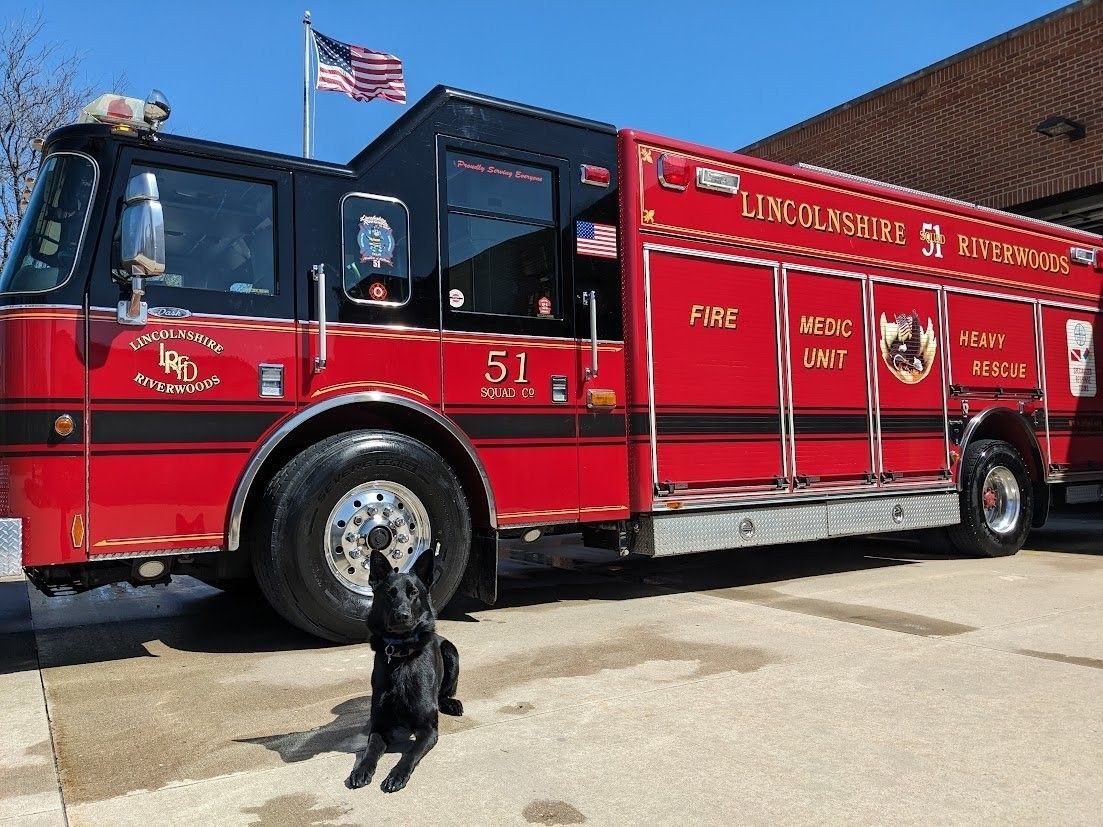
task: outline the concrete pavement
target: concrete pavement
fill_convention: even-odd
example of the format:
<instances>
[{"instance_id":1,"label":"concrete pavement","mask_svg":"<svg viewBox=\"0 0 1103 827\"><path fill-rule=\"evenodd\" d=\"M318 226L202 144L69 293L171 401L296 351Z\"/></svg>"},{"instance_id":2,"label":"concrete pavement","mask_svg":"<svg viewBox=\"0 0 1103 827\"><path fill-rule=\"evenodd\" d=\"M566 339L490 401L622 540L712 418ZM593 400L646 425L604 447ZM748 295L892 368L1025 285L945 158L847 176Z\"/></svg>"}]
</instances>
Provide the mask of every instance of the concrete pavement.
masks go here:
<instances>
[{"instance_id":1,"label":"concrete pavement","mask_svg":"<svg viewBox=\"0 0 1103 827\"><path fill-rule=\"evenodd\" d=\"M1026 551L999 561L928 556L918 544L879 538L652 561L613 561L574 572L514 564L503 581L501 607L454 606L440 630L460 647L463 719L442 718L442 736L405 791L387 796L377 787L396 758L386 757L372 786L355 792L344 788L367 716L372 658L366 646L326 646L291 630L260 602L232 597L184 578L158 591L115 588L57 601L31 594L32 638L22 584L0 583L3 641L0 706L14 741L0 749L0 819L47 824L369 824L946 823L1099 824L1103 798L1103 520L1082 510L1033 535Z\"/></svg>"}]
</instances>

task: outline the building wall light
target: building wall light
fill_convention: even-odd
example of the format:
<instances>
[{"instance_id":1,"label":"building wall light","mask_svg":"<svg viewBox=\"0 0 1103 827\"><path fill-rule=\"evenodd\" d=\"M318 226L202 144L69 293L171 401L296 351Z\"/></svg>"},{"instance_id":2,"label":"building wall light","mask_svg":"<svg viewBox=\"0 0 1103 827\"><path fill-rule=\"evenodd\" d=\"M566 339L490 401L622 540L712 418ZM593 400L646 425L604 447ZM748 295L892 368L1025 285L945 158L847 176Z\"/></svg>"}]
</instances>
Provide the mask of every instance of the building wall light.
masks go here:
<instances>
[{"instance_id":1,"label":"building wall light","mask_svg":"<svg viewBox=\"0 0 1103 827\"><path fill-rule=\"evenodd\" d=\"M1081 139L1085 136L1085 129L1084 125L1065 116L1057 115L1047 118L1036 126L1036 131L1051 138L1062 136L1067 136L1070 142Z\"/></svg>"}]
</instances>

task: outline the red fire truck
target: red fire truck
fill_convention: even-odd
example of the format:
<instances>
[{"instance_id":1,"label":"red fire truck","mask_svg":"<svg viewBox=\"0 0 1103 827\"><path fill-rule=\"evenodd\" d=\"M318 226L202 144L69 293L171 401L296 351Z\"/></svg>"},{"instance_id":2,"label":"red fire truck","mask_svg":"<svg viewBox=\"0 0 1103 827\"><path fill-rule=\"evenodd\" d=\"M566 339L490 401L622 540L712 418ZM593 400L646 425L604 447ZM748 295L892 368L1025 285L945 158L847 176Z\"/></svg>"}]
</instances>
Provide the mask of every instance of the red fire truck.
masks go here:
<instances>
[{"instance_id":1,"label":"red fire truck","mask_svg":"<svg viewBox=\"0 0 1103 827\"><path fill-rule=\"evenodd\" d=\"M439 86L344 166L163 134L167 102L104 95L75 123L49 135L28 211L0 279L0 513L5 551L18 554L29 579L50 596L115 582L160 583L181 572L221 585L251 575L286 619L326 639L359 640L370 595L366 558L377 549L405 569L421 552L439 554L438 605L459 591L493 602L499 541L579 530L587 546L658 556L880 532L930 530L930 541L982 556L1015 553L1057 497L1098 500L1103 479L1103 398L1097 389L1103 239L1082 232L818 169L786 166Z\"/></svg>"}]
</instances>

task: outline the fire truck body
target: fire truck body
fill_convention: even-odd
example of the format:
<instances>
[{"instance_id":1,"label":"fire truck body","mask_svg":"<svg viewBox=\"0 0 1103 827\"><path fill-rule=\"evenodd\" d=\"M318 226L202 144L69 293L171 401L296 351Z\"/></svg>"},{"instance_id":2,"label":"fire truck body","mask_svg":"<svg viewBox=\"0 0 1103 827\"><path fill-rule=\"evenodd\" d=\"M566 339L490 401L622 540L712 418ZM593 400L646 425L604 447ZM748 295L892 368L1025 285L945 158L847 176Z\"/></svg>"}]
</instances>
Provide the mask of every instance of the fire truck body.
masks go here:
<instances>
[{"instance_id":1,"label":"fire truck body","mask_svg":"<svg viewBox=\"0 0 1103 827\"><path fill-rule=\"evenodd\" d=\"M439 87L344 167L154 133L134 117L62 128L46 140L43 171L0 285L1 529L33 581L49 594L113 582L160 583L177 571L220 583L254 571L268 597L292 622L332 639L355 639L369 595L365 558L377 548L403 568L426 549L441 555L440 601L458 589L493 602L498 539L580 529L588 545L658 555L948 525L956 544L983 553L1011 553L1045 517L1054 484L1091 497L1103 476L1103 407L1094 382L1102 276L1099 237L820 171L792 168Z\"/></svg>"}]
</instances>

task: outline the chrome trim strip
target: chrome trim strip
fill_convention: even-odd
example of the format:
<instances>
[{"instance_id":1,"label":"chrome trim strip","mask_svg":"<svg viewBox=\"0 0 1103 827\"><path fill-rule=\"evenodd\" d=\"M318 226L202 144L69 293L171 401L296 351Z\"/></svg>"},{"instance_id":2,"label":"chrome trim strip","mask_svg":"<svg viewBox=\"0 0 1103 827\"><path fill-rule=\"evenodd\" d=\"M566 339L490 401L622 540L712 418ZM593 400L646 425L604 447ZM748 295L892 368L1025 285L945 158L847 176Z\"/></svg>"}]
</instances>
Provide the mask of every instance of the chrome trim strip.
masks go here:
<instances>
[{"instance_id":1,"label":"chrome trim strip","mask_svg":"<svg viewBox=\"0 0 1103 827\"><path fill-rule=\"evenodd\" d=\"M792 491L792 476L795 476L795 468L791 475L789 461L786 449L787 441L784 389L784 376L786 372L783 363L787 356L782 347L781 324L781 268L776 263L773 267L773 288L775 308L775 358L777 370L778 418L779 426L779 451L781 460L782 474L785 481L786 491Z\"/></svg>"},{"instance_id":2,"label":"chrome trim strip","mask_svg":"<svg viewBox=\"0 0 1103 827\"><path fill-rule=\"evenodd\" d=\"M884 466L881 421L881 405L879 387L879 371L873 368L873 386L875 399L874 412L874 420L876 428L876 462L874 470L877 481L877 488L882 488L884 484L883 480ZM879 328L874 318L876 305L874 278L870 277L866 283L869 296L869 315L867 319L867 339L871 339ZM877 353L871 346L871 353Z\"/></svg>"},{"instance_id":3,"label":"chrome trim strip","mask_svg":"<svg viewBox=\"0 0 1103 827\"><path fill-rule=\"evenodd\" d=\"M1103 312L1103 308L1055 301L1042 299L1039 299L1038 302L1044 306L1046 306L1097 314Z\"/></svg>"},{"instance_id":4,"label":"chrome trim strip","mask_svg":"<svg viewBox=\"0 0 1103 827\"><path fill-rule=\"evenodd\" d=\"M403 208L406 216L406 271L405 278L407 286L405 301L401 302L370 300L372 299L358 299L350 295L345 286L344 271L343 267L339 277L343 293L351 301L358 304L396 308L405 306L412 299L412 275L411 242L410 238L412 231L410 212L406 204L398 198L362 192L347 192L340 200L338 210L338 217L341 229L341 241L340 258L343 259L345 246L344 206L346 200L353 197L397 204ZM394 278L395 274L381 274Z\"/></svg>"},{"instance_id":5,"label":"chrome trim strip","mask_svg":"<svg viewBox=\"0 0 1103 827\"><path fill-rule=\"evenodd\" d=\"M655 398L652 313L651 308L651 248L646 244L643 249L644 261L644 294L647 384L651 472L653 492L658 488L657 443L657 423Z\"/></svg>"},{"instance_id":6,"label":"chrome trim strip","mask_svg":"<svg viewBox=\"0 0 1103 827\"><path fill-rule=\"evenodd\" d=\"M95 561L170 556L189 556L199 554L215 553L221 550L219 546L204 546L200 547L188 547L173 549L161 549L127 552L88 554L88 560Z\"/></svg>"},{"instance_id":7,"label":"chrome trim strip","mask_svg":"<svg viewBox=\"0 0 1103 827\"><path fill-rule=\"evenodd\" d=\"M957 492L954 487L931 487L930 480L897 485L890 489L854 488L848 491L834 492L824 491L785 495L764 495L760 492L740 498L727 494L715 497L685 498L676 499L677 507L671 507L667 501L654 500L652 504L652 512L679 512L691 510L737 508L758 505L770 505L782 503L802 504L852 499L890 498L905 493L946 493Z\"/></svg>"},{"instance_id":8,"label":"chrome trim strip","mask_svg":"<svg viewBox=\"0 0 1103 827\"><path fill-rule=\"evenodd\" d=\"M98 164L94 158L84 153L71 151L56 151L42 159L38 171L52 158L63 155L78 157L88 161L92 166L94 174L91 195L84 211L84 219L70 270L64 280L49 288L41 290L25 291L6 291L0 295L38 295L56 291L67 285L72 278L83 253L85 252L83 247L95 201L100 195L98 187L100 179L100 170ZM42 179L38 173L35 183L35 190Z\"/></svg>"},{"instance_id":9,"label":"chrome trim strip","mask_svg":"<svg viewBox=\"0 0 1103 827\"><path fill-rule=\"evenodd\" d=\"M783 450L787 444L790 455L790 461L792 472L792 478L790 482L790 490L796 490L796 479L798 472L797 453L795 435L795 419L793 409L792 375L793 371L791 340L788 286L788 275L786 267L782 265L781 272L782 292L785 307L783 316L784 332L784 338L785 382L783 390L785 398L783 405L783 415L788 425L788 438L782 437Z\"/></svg>"},{"instance_id":10,"label":"chrome trim strip","mask_svg":"<svg viewBox=\"0 0 1103 827\"><path fill-rule=\"evenodd\" d=\"M1052 447L1048 411L1048 381L1045 362L1045 337L1043 323L1042 305L1035 301L1035 320L1037 333L1036 346L1040 375L1039 377L1042 391L1041 403L1045 426L1046 451L1043 459L1044 469L1048 469L1052 454Z\"/></svg>"},{"instance_id":11,"label":"chrome trim strip","mask_svg":"<svg viewBox=\"0 0 1103 827\"><path fill-rule=\"evenodd\" d=\"M947 292L974 296L982 298L995 298L1012 301L1017 301L1025 303L1032 303L1036 299L1009 294L992 292L982 289L967 289L943 285L942 289Z\"/></svg>"},{"instance_id":12,"label":"chrome trim strip","mask_svg":"<svg viewBox=\"0 0 1103 827\"><path fill-rule=\"evenodd\" d=\"M464 433L450 420L434 409L399 395L378 391L368 391L329 398L304 409L280 425L254 454L245 469L236 487L228 520L227 532L228 548L236 551L240 545L242 522L245 502L262 465L283 439L304 423L320 413L349 404L372 403L397 405L427 416L447 431L464 449L473 463L483 484L492 528L498 529L497 511L493 492L487 473L474 447Z\"/></svg>"},{"instance_id":13,"label":"chrome trim strip","mask_svg":"<svg viewBox=\"0 0 1103 827\"><path fill-rule=\"evenodd\" d=\"M62 310L83 311L83 305L65 304L10 304L0 306L0 315L7 311L28 310ZM116 313L115 308L111 308L109 312Z\"/></svg>"}]
</instances>

